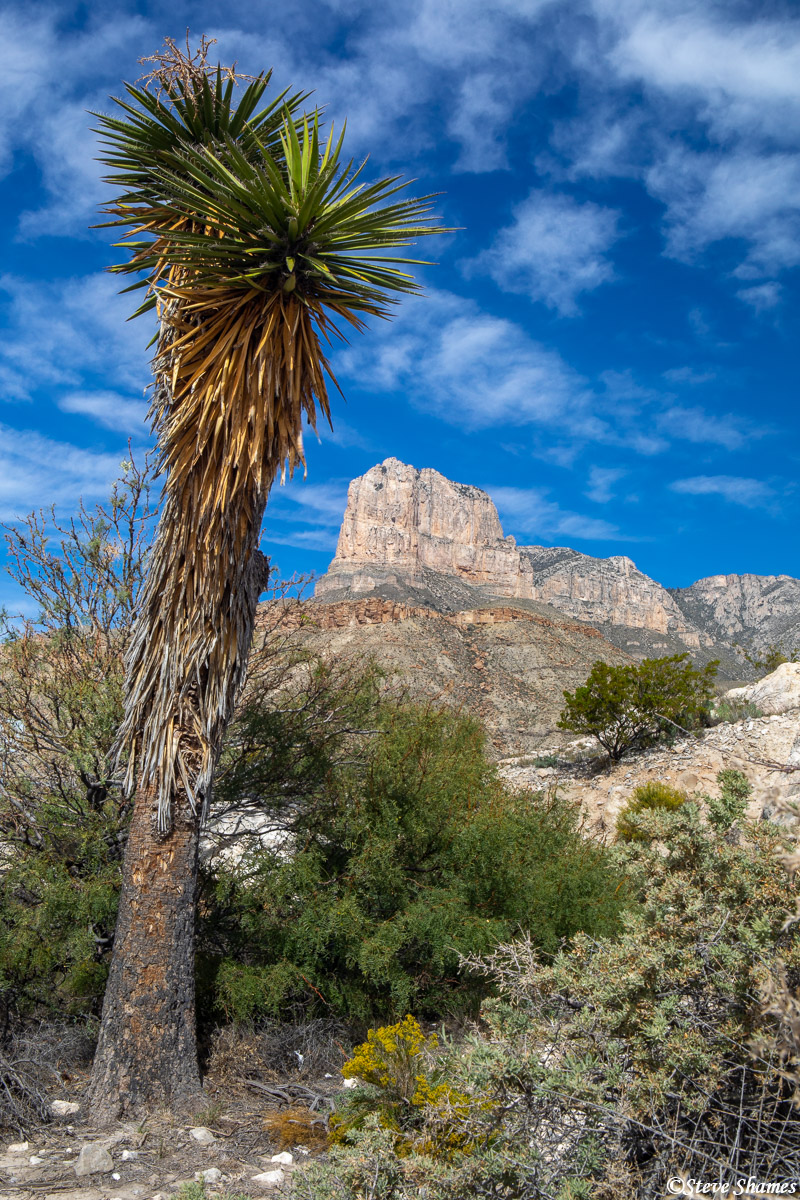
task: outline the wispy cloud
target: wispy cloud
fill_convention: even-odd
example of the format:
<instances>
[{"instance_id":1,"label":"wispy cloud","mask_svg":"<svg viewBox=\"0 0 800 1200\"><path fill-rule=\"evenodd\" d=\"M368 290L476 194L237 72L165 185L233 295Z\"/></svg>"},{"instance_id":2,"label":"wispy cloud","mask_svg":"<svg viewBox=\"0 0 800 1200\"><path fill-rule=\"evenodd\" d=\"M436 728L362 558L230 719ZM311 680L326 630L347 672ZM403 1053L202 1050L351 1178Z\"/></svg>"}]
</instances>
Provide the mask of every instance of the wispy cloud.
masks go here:
<instances>
[{"instance_id":1,"label":"wispy cloud","mask_svg":"<svg viewBox=\"0 0 800 1200\"><path fill-rule=\"evenodd\" d=\"M699 407L672 405L657 416L658 428L674 439L681 439L696 443L716 444L732 451L740 449L750 438L763 435L766 431L756 429L752 424L730 414L720 416L711 414Z\"/></svg>"},{"instance_id":2,"label":"wispy cloud","mask_svg":"<svg viewBox=\"0 0 800 1200\"><path fill-rule=\"evenodd\" d=\"M505 291L523 293L566 316L575 316L579 310L577 300L582 293L592 291L614 278L614 269L606 253L618 238L618 213L590 202L580 204L569 196L536 191L514 210L514 223L499 232L490 247L462 265L466 275L487 274Z\"/></svg>"},{"instance_id":3,"label":"wispy cloud","mask_svg":"<svg viewBox=\"0 0 800 1200\"><path fill-rule=\"evenodd\" d=\"M484 312L475 302L444 291L430 291L422 300L405 301L390 329L376 329L369 340L341 354L342 371L357 382L379 389L403 392L415 404L457 426L474 431L501 425L519 426L532 425L559 426L568 420L573 437L598 435L603 425L592 412L589 385L554 351L531 339L522 327L509 320Z\"/></svg>"},{"instance_id":4,"label":"wispy cloud","mask_svg":"<svg viewBox=\"0 0 800 1200\"><path fill-rule=\"evenodd\" d=\"M756 479L722 475L701 475L678 480L670 484L671 489L678 493L693 495L717 495L730 502L749 508L773 508L776 494L773 488L765 482Z\"/></svg>"},{"instance_id":5,"label":"wispy cloud","mask_svg":"<svg viewBox=\"0 0 800 1200\"><path fill-rule=\"evenodd\" d=\"M781 302L783 291L781 285L774 281L742 289L736 292L738 298L753 308L756 313L771 311L776 308Z\"/></svg>"},{"instance_id":6,"label":"wispy cloud","mask_svg":"<svg viewBox=\"0 0 800 1200\"><path fill-rule=\"evenodd\" d=\"M143 436L147 432L145 423L148 406L146 402L133 400L111 391L79 391L68 393L58 399L58 406L62 411L84 415L106 428L134 433Z\"/></svg>"},{"instance_id":7,"label":"wispy cloud","mask_svg":"<svg viewBox=\"0 0 800 1200\"><path fill-rule=\"evenodd\" d=\"M590 470L587 490L584 494L593 502L603 504L610 502L614 498L613 486L628 473L624 468L605 468L593 466Z\"/></svg>"},{"instance_id":8,"label":"wispy cloud","mask_svg":"<svg viewBox=\"0 0 800 1200\"><path fill-rule=\"evenodd\" d=\"M27 281L12 275L0 275L0 311L6 322L0 345L0 382L5 382L7 393L17 399L29 398L39 387L64 388L76 393L85 389L87 373L107 379L112 388L122 385L141 392L149 380L147 344L152 334L152 325L145 317L128 323L131 307L130 296L119 296L117 281L101 273L47 283Z\"/></svg>"},{"instance_id":9,"label":"wispy cloud","mask_svg":"<svg viewBox=\"0 0 800 1200\"><path fill-rule=\"evenodd\" d=\"M11 521L41 507L55 505L58 510L74 511L81 497L88 501L107 497L112 482L120 475L125 448L122 444L118 453L97 454L70 444L53 440L31 430L18 430L0 425L0 520Z\"/></svg>"},{"instance_id":10,"label":"wispy cloud","mask_svg":"<svg viewBox=\"0 0 800 1200\"><path fill-rule=\"evenodd\" d=\"M604 520L590 517L561 508L559 504L549 498L548 490L543 488L524 488L501 486L488 486L486 490L496 504L505 528L548 541L561 537L582 540L627 540L616 525Z\"/></svg>"}]
</instances>

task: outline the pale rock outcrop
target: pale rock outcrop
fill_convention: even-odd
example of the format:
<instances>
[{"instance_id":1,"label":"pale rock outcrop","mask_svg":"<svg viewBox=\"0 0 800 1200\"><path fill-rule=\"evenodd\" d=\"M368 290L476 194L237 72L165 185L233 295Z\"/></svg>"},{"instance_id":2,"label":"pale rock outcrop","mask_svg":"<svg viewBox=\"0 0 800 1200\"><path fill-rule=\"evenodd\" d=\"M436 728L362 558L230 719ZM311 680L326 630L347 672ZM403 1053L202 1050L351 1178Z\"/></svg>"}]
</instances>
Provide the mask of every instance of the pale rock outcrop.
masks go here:
<instances>
[{"instance_id":1,"label":"pale rock outcrop","mask_svg":"<svg viewBox=\"0 0 800 1200\"><path fill-rule=\"evenodd\" d=\"M750 702L765 716L780 714L800 708L800 663L782 663L775 671L753 684L729 690L725 695L727 701Z\"/></svg>"},{"instance_id":2,"label":"pale rock outcrop","mask_svg":"<svg viewBox=\"0 0 800 1200\"><path fill-rule=\"evenodd\" d=\"M418 470L391 457L351 483L335 557L326 576L317 581L316 595L319 599L346 586L351 595L368 593L390 572L412 581L422 579L424 570L458 577L473 585L488 586L495 595L514 598L532 598L532 569L511 537L504 537L495 506L488 495L479 488L452 482L432 469Z\"/></svg>"},{"instance_id":3,"label":"pale rock outcrop","mask_svg":"<svg viewBox=\"0 0 800 1200\"><path fill-rule=\"evenodd\" d=\"M315 597L328 603L387 591L394 600L415 603L425 600L439 610L470 607L470 597L441 587L448 577L497 597L535 601L554 606L566 615L589 623L640 628L676 638L692 649L712 645L712 639L688 620L666 589L639 571L629 557L594 558L563 547L518 547L513 537L505 537L492 499L477 487L452 482L433 469L418 470L391 457L351 483L335 557L327 574L317 582Z\"/></svg>"},{"instance_id":4,"label":"pale rock outcrop","mask_svg":"<svg viewBox=\"0 0 800 1200\"><path fill-rule=\"evenodd\" d=\"M685 645L695 648L713 645L712 638L687 619L667 590L638 569L631 559L624 556L614 556L604 559L587 556L569 548L535 546L520 548L531 564L534 582L533 593L536 600L549 604L570 616L593 624L614 625L648 629L655 632L678 637Z\"/></svg>"},{"instance_id":5,"label":"pale rock outcrop","mask_svg":"<svg viewBox=\"0 0 800 1200\"><path fill-rule=\"evenodd\" d=\"M684 589L670 589L670 594L688 618L722 640L741 643L762 652L773 644L782 645L787 651L800 644L800 580L787 575L760 576L753 574L716 575L702 579Z\"/></svg>"}]
</instances>

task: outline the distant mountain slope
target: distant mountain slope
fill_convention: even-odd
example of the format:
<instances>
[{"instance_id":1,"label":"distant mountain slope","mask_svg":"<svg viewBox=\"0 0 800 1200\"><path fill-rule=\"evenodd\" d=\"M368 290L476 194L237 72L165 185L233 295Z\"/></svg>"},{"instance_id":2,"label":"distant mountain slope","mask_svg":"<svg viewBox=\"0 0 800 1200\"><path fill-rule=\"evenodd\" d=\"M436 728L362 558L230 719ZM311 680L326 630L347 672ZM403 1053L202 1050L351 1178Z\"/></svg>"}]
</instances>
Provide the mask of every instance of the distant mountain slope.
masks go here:
<instances>
[{"instance_id":1,"label":"distant mountain slope","mask_svg":"<svg viewBox=\"0 0 800 1200\"><path fill-rule=\"evenodd\" d=\"M543 606L510 600L447 613L373 596L333 603L308 602L300 606L295 625L306 648L339 658L375 658L384 672L387 687L406 689L412 696L462 707L481 720L497 755L534 754L543 739L557 737L556 723L563 705L563 691L581 685L598 658L615 665L632 661L631 656L607 640L598 631Z\"/></svg>"},{"instance_id":2,"label":"distant mountain slope","mask_svg":"<svg viewBox=\"0 0 800 1200\"><path fill-rule=\"evenodd\" d=\"M787 575L763 576L745 574L741 575L717 575L702 579L684 589L669 589L671 596L687 619L708 632L718 641L740 644L762 653L768 646L777 645L787 652L800 647L800 580Z\"/></svg>"},{"instance_id":3,"label":"distant mountain slope","mask_svg":"<svg viewBox=\"0 0 800 1200\"><path fill-rule=\"evenodd\" d=\"M715 576L684 589L668 589L642 573L628 557L595 558L566 547L517 546L513 537L504 536L495 505L479 487L452 482L433 469L417 469L391 457L351 482L335 558L315 589L316 600L329 604L368 596L447 613L513 600L522 610L558 612L601 630L606 641L639 658L688 651L700 662L719 657L721 678L746 681L753 673L735 643L761 650L775 641L787 647L800 644L800 581L787 577Z\"/></svg>"}]
</instances>

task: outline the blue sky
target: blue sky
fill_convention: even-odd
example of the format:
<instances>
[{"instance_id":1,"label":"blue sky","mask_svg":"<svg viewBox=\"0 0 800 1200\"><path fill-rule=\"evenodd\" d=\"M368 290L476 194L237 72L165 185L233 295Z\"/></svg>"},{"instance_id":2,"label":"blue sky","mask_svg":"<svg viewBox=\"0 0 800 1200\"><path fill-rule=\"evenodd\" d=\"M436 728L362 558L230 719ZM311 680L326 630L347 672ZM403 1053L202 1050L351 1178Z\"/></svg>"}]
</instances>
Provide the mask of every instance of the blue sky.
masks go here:
<instances>
[{"instance_id":1,"label":"blue sky","mask_svg":"<svg viewBox=\"0 0 800 1200\"><path fill-rule=\"evenodd\" d=\"M308 476L272 493L263 544L283 572L324 570L333 553L349 480L389 455L487 489L497 502L504 528L522 543L569 545L592 555L624 554L668 586L719 573L800 574L797 309L800 230L800 13L793 3L673 0L297 0L292 3L122 3L1 6L0 197L4 212L0 299L0 521L54 503L62 515L105 496L130 440L141 453L150 440L145 422L149 326L126 320L132 304L103 268L119 256L106 233L89 231L105 193L87 109L110 111L108 95L143 73L137 61L190 28L218 39L212 53L250 73L273 66L275 87L309 87L337 125L346 116L349 152L370 157L369 173L413 176L416 193L441 191L437 212L457 231L423 247L440 264L420 272L427 292L331 356L348 401L336 403L334 430L308 440ZM13 584L2 578L0 602L17 603Z\"/></svg>"}]
</instances>

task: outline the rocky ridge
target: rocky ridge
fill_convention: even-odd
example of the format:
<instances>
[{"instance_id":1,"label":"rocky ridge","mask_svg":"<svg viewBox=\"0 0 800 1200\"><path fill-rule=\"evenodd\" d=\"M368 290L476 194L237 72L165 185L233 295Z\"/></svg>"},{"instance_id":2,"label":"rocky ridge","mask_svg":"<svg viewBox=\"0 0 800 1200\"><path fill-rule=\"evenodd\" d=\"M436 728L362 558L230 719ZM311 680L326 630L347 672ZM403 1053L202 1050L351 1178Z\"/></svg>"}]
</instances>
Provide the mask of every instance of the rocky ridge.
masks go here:
<instances>
[{"instance_id":1,"label":"rocky ridge","mask_svg":"<svg viewBox=\"0 0 800 1200\"><path fill-rule=\"evenodd\" d=\"M770 576L744 575L717 575L702 579L683 589L669 589L671 596L687 619L710 633L716 640L752 646L757 652L763 652L773 645L780 645L786 653L800 646L800 580L786 575Z\"/></svg>"},{"instance_id":2,"label":"rocky ridge","mask_svg":"<svg viewBox=\"0 0 800 1200\"><path fill-rule=\"evenodd\" d=\"M444 613L493 606L500 600L513 600L518 607L547 608L600 629L607 640L637 657L690 651L700 661L721 658L721 675L732 682L753 677L737 643L760 650L777 641L787 649L800 642L800 581L787 576L714 576L682 589L667 589L640 571L628 556L596 558L565 547L518 546L513 537L504 535L492 498L476 487L452 482L433 469L417 469L391 457L351 482L335 558L326 574L317 581L315 598L325 604L353 601L367 596Z\"/></svg>"}]
</instances>

